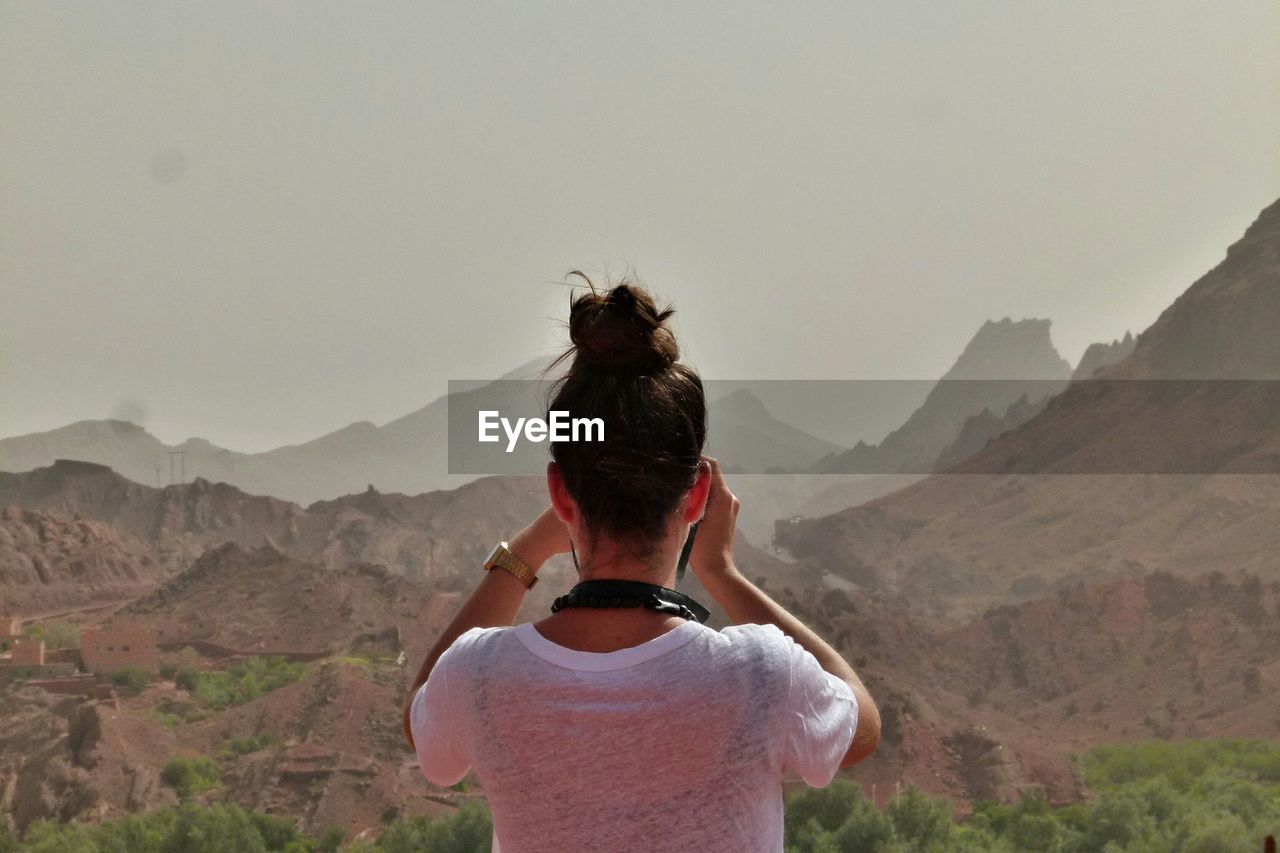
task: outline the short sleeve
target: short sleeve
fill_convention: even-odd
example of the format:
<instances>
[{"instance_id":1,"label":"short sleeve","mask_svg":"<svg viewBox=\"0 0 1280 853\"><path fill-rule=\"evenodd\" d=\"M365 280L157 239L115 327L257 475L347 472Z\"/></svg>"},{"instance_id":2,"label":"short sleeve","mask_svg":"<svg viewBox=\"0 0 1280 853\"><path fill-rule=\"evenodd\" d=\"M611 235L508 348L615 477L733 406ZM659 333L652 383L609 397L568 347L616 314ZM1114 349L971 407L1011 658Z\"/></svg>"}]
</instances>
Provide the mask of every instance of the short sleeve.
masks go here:
<instances>
[{"instance_id":1,"label":"short sleeve","mask_svg":"<svg viewBox=\"0 0 1280 853\"><path fill-rule=\"evenodd\" d=\"M420 767L426 779L436 785L449 786L461 781L470 768L471 760L465 748L462 732L466 717L455 682L456 646L445 651L437 661L428 679L415 694L410 709L410 726Z\"/></svg>"},{"instance_id":2,"label":"short sleeve","mask_svg":"<svg viewBox=\"0 0 1280 853\"><path fill-rule=\"evenodd\" d=\"M782 718L784 750L783 755L784 767L794 771L811 787L824 787L831 782L852 742L858 718L858 704L851 688L844 680L823 670L813 654L784 634L789 676Z\"/></svg>"}]
</instances>

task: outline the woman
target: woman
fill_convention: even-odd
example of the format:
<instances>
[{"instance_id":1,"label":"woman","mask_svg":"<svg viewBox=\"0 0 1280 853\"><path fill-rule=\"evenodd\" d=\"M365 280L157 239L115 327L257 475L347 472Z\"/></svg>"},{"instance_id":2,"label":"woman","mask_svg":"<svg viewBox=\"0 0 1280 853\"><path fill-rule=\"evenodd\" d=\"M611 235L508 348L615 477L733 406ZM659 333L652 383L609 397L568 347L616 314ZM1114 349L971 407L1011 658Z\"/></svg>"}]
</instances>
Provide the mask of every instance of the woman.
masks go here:
<instances>
[{"instance_id":1,"label":"woman","mask_svg":"<svg viewBox=\"0 0 1280 853\"><path fill-rule=\"evenodd\" d=\"M603 441L554 443L546 473L551 506L486 562L487 574L430 651L405 708L405 728L428 781L452 785L473 768L494 814L494 849L507 853L531 851L782 851L782 779L789 770L819 788L875 750L879 736L879 712L857 675L841 655L736 570L732 550L738 504L714 459L704 457L706 407L702 383L693 370L678 362L678 346L666 323L673 310L658 310L647 292L625 282L603 292L585 292L570 303L570 372L556 387L550 408L605 421ZM581 583L542 620L511 627L527 588L546 559L561 552L573 553ZM703 586L735 624L720 631L704 626L698 603L672 592L683 547L701 518L688 561Z\"/></svg>"}]
</instances>

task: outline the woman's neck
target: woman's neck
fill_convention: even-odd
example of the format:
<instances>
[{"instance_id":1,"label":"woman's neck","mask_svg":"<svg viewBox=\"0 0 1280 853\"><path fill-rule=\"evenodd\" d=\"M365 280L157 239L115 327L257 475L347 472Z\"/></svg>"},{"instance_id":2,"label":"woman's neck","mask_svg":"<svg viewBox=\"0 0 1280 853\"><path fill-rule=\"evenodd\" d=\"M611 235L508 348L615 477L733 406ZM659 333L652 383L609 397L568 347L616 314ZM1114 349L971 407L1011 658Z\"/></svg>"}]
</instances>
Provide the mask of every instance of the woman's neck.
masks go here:
<instances>
[{"instance_id":1,"label":"woman's neck","mask_svg":"<svg viewBox=\"0 0 1280 853\"><path fill-rule=\"evenodd\" d=\"M671 587L675 579L675 567L678 546L670 535L642 554L620 547L616 542L600 541L593 543L577 554L579 582L604 579L636 581Z\"/></svg>"},{"instance_id":2,"label":"woman's neck","mask_svg":"<svg viewBox=\"0 0 1280 853\"><path fill-rule=\"evenodd\" d=\"M657 553L646 561L638 557L617 555L610 558L596 558L595 553L580 556L577 577L578 581L591 580L637 580L647 584L657 584L661 587L671 587L676 578L675 556L664 553Z\"/></svg>"}]
</instances>

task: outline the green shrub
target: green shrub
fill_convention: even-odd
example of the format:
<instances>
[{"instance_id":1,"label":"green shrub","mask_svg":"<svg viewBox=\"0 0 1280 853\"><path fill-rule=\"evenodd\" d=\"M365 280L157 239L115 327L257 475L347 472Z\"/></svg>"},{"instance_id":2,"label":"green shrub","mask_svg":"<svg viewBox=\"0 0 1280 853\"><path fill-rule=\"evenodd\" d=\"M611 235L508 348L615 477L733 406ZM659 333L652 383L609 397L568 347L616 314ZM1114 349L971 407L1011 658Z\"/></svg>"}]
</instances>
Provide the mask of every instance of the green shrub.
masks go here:
<instances>
[{"instance_id":1,"label":"green shrub","mask_svg":"<svg viewBox=\"0 0 1280 853\"><path fill-rule=\"evenodd\" d=\"M115 686L126 696L136 696L149 684L151 676L148 671L135 666L131 666L113 671L110 675L110 681Z\"/></svg>"},{"instance_id":2,"label":"green shrub","mask_svg":"<svg viewBox=\"0 0 1280 853\"><path fill-rule=\"evenodd\" d=\"M492 844L492 822L488 811L482 803L473 800L464 803L455 814L441 817L416 816L395 821L370 845L360 845L350 849L388 853L418 853L425 850L434 853L488 853Z\"/></svg>"},{"instance_id":3,"label":"green shrub","mask_svg":"<svg viewBox=\"0 0 1280 853\"><path fill-rule=\"evenodd\" d=\"M177 757L166 763L161 774L161 782L174 789L181 800L189 800L192 796L216 788L220 781L218 764L210 758L202 756L193 758L185 757Z\"/></svg>"},{"instance_id":4,"label":"green shrub","mask_svg":"<svg viewBox=\"0 0 1280 853\"><path fill-rule=\"evenodd\" d=\"M300 834L292 822L281 818L247 811L230 804L201 805L185 803L180 805L124 817L115 822L92 825L38 821L27 828L22 849L34 853L206 853L281 851L285 853L333 853L332 837L315 842ZM4 841L0 839L0 853L8 853Z\"/></svg>"},{"instance_id":5,"label":"green shrub","mask_svg":"<svg viewBox=\"0 0 1280 853\"><path fill-rule=\"evenodd\" d=\"M1264 835L1280 833L1280 744L1267 741L1220 740L1123 744L1096 748L1081 758L1085 777L1095 794L1087 802L1054 809L1040 790L1027 789L1016 804L977 803L969 821L954 821L949 804L910 788L880 812L862 797L856 785L838 780L826 789L809 789L792 796L786 804L785 844L788 853L955 851L997 853L1044 851L1048 853L1144 853L1157 850L1178 853L1257 853Z\"/></svg>"},{"instance_id":6,"label":"green shrub","mask_svg":"<svg viewBox=\"0 0 1280 853\"><path fill-rule=\"evenodd\" d=\"M51 650L79 647L79 627L75 624L64 619L51 619L40 623L27 625L23 630L23 634L27 639L44 641L46 650Z\"/></svg>"},{"instance_id":7,"label":"green shrub","mask_svg":"<svg viewBox=\"0 0 1280 853\"><path fill-rule=\"evenodd\" d=\"M175 678L176 685L188 691L199 705L216 710L251 701L269 692L301 679L308 671L307 664L290 662L280 657L256 657L236 664L227 670L201 671L189 666L179 669Z\"/></svg>"},{"instance_id":8,"label":"green shrub","mask_svg":"<svg viewBox=\"0 0 1280 853\"><path fill-rule=\"evenodd\" d=\"M156 711L155 715L162 724L171 729L175 729L184 723L183 718L175 714L162 711Z\"/></svg>"},{"instance_id":9,"label":"green shrub","mask_svg":"<svg viewBox=\"0 0 1280 853\"><path fill-rule=\"evenodd\" d=\"M271 733L262 733L242 738L234 738L228 741L225 749L230 756L251 754L273 746L279 745L282 741L278 735Z\"/></svg>"},{"instance_id":10,"label":"green shrub","mask_svg":"<svg viewBox=\"0 0 1280 853\"><path fill-rule=\"evenodd\" d=\"M1082 762L1086 783L1092 788L1102 788L1155 777L1162 777L1172 782L1181 790L1210 773L1219 772L1268 784L1280 784L1280 742L1242 739L1218 739L1214 740L1156 741L1118 744L1096 747L1083 757Z\"/></svg>"}]
</instances>

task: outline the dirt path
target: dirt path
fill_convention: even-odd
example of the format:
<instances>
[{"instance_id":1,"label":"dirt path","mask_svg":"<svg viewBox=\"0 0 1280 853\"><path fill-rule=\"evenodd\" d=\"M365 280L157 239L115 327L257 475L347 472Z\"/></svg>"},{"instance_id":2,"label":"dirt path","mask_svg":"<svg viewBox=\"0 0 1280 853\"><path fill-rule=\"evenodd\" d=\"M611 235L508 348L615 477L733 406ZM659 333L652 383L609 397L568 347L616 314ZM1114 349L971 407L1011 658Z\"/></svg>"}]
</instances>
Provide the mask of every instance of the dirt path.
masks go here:
<instances>
[{"instance_id":1,"label":"dirt path","mask_svg":"<svg viewBox=\"0 0 1280 853\"><path fill-rule=\"evenodd\" d=\"M113 612L130 603L134 599L124 599L116 601L60 610L40 612L18 616L24 627L32 622L43 621L58 618L65 618L73 616L94 613L105 610Z\"/></svg>"}]
</instances>

